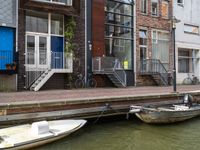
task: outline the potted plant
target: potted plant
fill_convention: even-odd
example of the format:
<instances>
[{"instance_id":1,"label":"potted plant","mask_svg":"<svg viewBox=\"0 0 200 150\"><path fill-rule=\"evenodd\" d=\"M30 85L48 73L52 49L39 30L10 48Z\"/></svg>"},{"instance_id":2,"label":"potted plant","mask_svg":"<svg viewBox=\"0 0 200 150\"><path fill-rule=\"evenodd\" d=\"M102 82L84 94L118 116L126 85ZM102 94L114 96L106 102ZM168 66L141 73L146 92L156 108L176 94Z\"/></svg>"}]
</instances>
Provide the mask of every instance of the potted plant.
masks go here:
<instances>
[{"instance_id":1,"label":"potted plant","mask_svg":"<svg viewBox=\"0 0 200 150\"><path fill-rule=\"evenodd\" d=\"M12 65L10 64L6 64L6 70L12 70Z\"/></svg>"},{"instance_id":2,"label":"potted plant","mask_svg":"<svg viewBox=\"0 0 200 150\"><path fill-rule=\"evenodd\" d=\"M13 62L11 66L12 70L16 71L17 67L17 63L15 62Z\"/></svg>"}]
</instances>

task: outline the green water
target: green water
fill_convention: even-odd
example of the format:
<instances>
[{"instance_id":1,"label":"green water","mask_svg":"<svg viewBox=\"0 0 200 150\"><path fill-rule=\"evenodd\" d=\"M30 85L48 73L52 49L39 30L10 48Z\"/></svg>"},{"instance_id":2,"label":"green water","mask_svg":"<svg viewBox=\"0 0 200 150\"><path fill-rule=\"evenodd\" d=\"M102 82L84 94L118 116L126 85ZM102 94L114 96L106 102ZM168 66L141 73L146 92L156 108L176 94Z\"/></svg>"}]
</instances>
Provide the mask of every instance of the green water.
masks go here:
<instances>
[{"instance_id":1,"label":"green water","mask_svg":"<svg viewBox=\"0 0 200 150\"><path fill-rule=\"evenodd\" d=\"M200 117L194 119L176 124L166 125L149 125L135 119L130 120L114 121L95 124L90 123L83 128L77 132L65 138L58 141L42 147L33 150L200 150Z\"/></svg>"}]
</instances>

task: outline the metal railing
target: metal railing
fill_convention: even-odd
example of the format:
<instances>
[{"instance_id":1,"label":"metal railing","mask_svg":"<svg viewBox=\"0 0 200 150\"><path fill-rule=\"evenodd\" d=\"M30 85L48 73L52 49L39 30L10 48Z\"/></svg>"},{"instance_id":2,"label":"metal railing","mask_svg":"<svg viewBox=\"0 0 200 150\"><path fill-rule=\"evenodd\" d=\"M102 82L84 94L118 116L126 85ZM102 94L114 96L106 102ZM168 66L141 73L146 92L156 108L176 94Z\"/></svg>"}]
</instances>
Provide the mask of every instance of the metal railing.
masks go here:
<instances>
[{"instance_id":1,"label":"metal railing","mask_svg":"<svg viewBox=\"0 0 200 150\"><path fill-rule=\"evenodd\" d=\"M51 52L50 58L48 62L48 55L46 54L41 55L38 61L37 57L36 53L29 52L27 53L26 54L26 65L25 63L26 71L26 89L27 89L42 75L48 74L52 69L67 69L72 70L73 64L72 55L61 52ZM41 56L45 56L46 57L41 57Z\"/></svg>"},{"instance_id":2,"label":"metal railing","mask_svg":"<svg viewBox=\"0 0 200 150\"><path fill-rule=\"evenodd\" d=\"M119 60L120 59L118 59L114 57L97 57L93 58L92 68L93 72L93 73L98 74L106 74L113 73L124 86L126 86L126 81L127 81L126 77L126 73L123 67L123 66Z\"/></svg>"},{"instance_id":3,"label":"metal railing","mask_svg":"<svg viewBox=\"0 0 200 150\"><path fill-rule=\"evenodd\" d=\"M165 84L168 84L168 72L164 66L159 59L144 59L146 60L142 60L140 66L140 74L148 74L152 75L159 74L160 76L161 81Z\"/></svg>"},{"instance_id":4,"label":"metal railing","mask_svg":"<svg viewBox=\"0 0 200 150\"><path fill-rule=\"evenodd\" d=\"M13 62L13 52L12 51L0 50L0 70L6 70L6 64L12 64Z\"/></svg>"}]
</instances>

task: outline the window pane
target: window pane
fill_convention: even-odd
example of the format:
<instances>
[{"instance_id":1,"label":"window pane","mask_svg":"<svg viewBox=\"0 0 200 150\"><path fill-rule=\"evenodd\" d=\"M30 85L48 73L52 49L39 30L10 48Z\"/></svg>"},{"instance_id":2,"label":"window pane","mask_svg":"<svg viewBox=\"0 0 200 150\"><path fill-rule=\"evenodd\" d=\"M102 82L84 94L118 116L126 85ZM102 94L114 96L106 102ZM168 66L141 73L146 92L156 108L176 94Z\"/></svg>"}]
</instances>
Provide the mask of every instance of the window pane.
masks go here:
<instances>
[{"instance_id":1,"label":"window pane","mask_svg":"<svg viewBox=\"0 0 200 150\"><path fill-rule=\"evenodd\" d=\"M109 12L118 13L128 15L132 15L132 6L127 4L121 3L114 1L107 0L105 10ZM127 2L131 3L128 1L127 1Z\"/></svg>"},{"instance_id":2,"label":"window pane","mask_svg":"<svg viewBox=\"0 0 200 150\"><path fill-rule=\"evenodd\" d=\"M153 35L155 39L152 39L152 55L153 59L158 59L163 63L166 68L167 69L168 69L169 57L169 34L164 32L159 32L153 31ZM156 36L157 38L157 39L155 38Z\"/></svg>"},{"instance_id":3,"label":"window pane","mask_svg":"<svg viewBox=\"0 0 200 150\"><path fill-rule=\"evenodd\" d=\"M60 4L64 4L70 6L72 6L72 0L34 0L37 1L42 1L46 2L44 1L49 2L54 2Z\"/></svg>"},{"instance_id":4,"label":"window pane","mask_svg":"<svg viewBox=\"0 0 200 150\"><path fill-rule=\"evenodd\" d=\"M184 32L188 33L199 34L199 27L197 26L190 25L184 24Z\"/></svg>"},{"instance_id":5,"label":"window pane","mask_svg":"<svg viewBox=\"0 0 200 150\"><path fill-rule=\"evenodd\" d=\"M156 15L157 17L158 13L158 2L157 2L154 0L153 0L151 4L152 10L152 15ZM154 1L155 1L155 2L154 3Z\"/></svg>"},{"instance_id":6,"label":"window pane","mask_svg":"<svg viewBox=\"0 0 200 150\"><path fill-rule=\"evenodd\" d=\"M130 40L119 39L113 38L109 38L105 40L106 44L106 56L110 56L118 58L120 61L122 65L124 61L128 61L128 68L126 69L132 69L132 53L131 49L132 49L131 45L132 41Z\"/></svg>"},{"instance_id":7,"label":"window pane","mask_svg":"<svg viewBox=\"0 0 200 150\"><path fill-rule=\"evenodd\" d=\"M131 29L129 28L125 28L117 26L106 25L105 28L106 28L105 31L106 36L113 37L117 37L115 36L125 38L130 38L128 39L132 38L131 33Z\"/></svg>"},{"instance_id":8,"label":"window pane","mask_svg":"<svg viewBox=\"0 0 200 150\"><path fill-rule=\"evenodd\" d=\"M105 44L106 52L106 56L110 56L113 57L118 58L121 62L123 65L126 61L126 67L128 63L128 67L123 68L126 69L132 69L132 43L133 35L132 37L133 27L133 15L132 11L133 9L133 1L129 0L118 0L116 1L106 0L105 15L105 38L106 46Z\"/></svg>"},{"instance_id":9,"label":"window pane","mask_svg":"<svg viewBox=\"0 0 200 150\"><path fill-rule=\"evenodd\" d=\"M48 15L47 13L32 11L26 11L26 31L34 32L47 33L48 33Z\"/></svg>"},{"instance_id":10,"label":"window pane","mask_svg":"<svg viewBox=\"0 0 200 150\"><path fill-rule=\"evenodd\" d=\"M51 17L51 34L62 35L63 35L63 16L61 15L52 14Z\"/></svg>"},{"instance_id":11,"label":"window pane","mask_svg":"<svg viewBox=\"0 0 200 150\"><path fill-rule=\"evenodd\" d=\"M45 37L39 37L39 64L41 65L45 65L47 62L47 38Z\"/></svg>"},{"instance_id":12,"label":"window pane","mask_svg":"<svg viewBox=\"0 0 200 150\"><path fill-rule=\"evenodd\" d=\"M147 43L147 31L145 30L140 30L139 33L139 38L140 36L139 43L141 45L145 45L146 47Z\"/></svg>"},{"instance_id":13,"label":"window pane","mask_svg":"<svg viewBox=\"0 0 200 150\"><path fill-rule=\"evenodd\" d=\"M35 37L33 36L27 36L27 59L26 57L27 61L27 64L35 64Z\"/></svg>"},{"instance_id":14,"label":"window pane","mask_svg":"<svg viewBox=\"0 0 200 150\"><path fill-rule=\"evenodd\" d=\"M107 12L105 18L105 22L108 23L112 24L116 24L127 27L131 27L133 26L132 22L132 18L130 17L117 14L109 12Z\"/></svg>"},{"instance_id":15,"label":"window pane","mask_svg":"<svg viewBox=\"0 0 200 150\"><path fill-rule=\"evenodd\" d=\"M146 14L147 12L147 0L141 0L141 12Z\"/></svg>"},{"instance_id":16,"label":"window pane","mask_svg":"<svg viewBox=\"0 0 200 150\"><path fill-rule=\"evenodd\" d=\"M67 5L70 6L72 5L72 0L51 0L54 2L62 3Z\"/></svg>"}]
</instances>

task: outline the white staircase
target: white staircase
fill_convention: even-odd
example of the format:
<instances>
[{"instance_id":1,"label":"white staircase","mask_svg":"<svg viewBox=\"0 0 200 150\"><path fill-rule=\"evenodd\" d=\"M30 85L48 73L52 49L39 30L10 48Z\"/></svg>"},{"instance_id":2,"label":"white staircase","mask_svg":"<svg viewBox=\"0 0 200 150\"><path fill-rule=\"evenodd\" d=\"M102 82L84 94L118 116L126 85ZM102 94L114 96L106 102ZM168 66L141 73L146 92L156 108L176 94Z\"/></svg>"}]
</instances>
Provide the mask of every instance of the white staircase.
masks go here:
<instances>
[{"instance_id":1,"label":"white staircase","mask_svg":"<svg viewBox=\"0 0 200 150\"><path fill-rule=\"evenodd\" d=\"M33 91L39 91L46 82L56 73L69 73L69 70L65 69L49 69L47 70L41 74L37 80L31 85L30 90Z\"/></svg>"},{"instance_id":2,"label":"white staircase","mask_svg":"<svg viewBox=\"0 0 200 150\"><path fill-rule=\"evenodd\" d=\"M47 70L33 83L30 88L31 91L39 91L39 90L50 78L55 72L53 70L49 69Z\"/></svg>"},{"instance_id":3,"label":"white staircase","mask_svg":"<svg viewBox=\"0 0 200 150\"><path fill-rule=\"evenodd\" d=\"M28 65L24 65L26 66L26 72L25 76L26 78L26 83L25 88L34 91L39 91L42 87L54 74L59 73L72 73L73 71L73 58L71 54L64 56L63 53L61 52L55 52L51 54L51 59L50 66L46 68L44 67L35 67L33 68ZM26 62L34 62L32 57L29 57L29 53L28 55L27 53ZM32 55L34 54L30 55L30 56L34 56ZM63 58L64 57L64 60Z\"/></svg>"}]
</instances>

